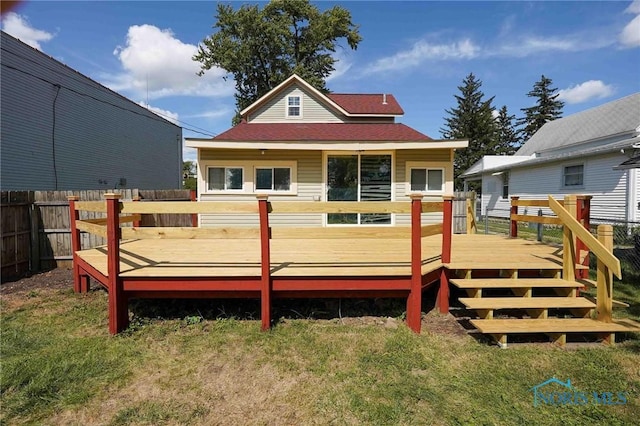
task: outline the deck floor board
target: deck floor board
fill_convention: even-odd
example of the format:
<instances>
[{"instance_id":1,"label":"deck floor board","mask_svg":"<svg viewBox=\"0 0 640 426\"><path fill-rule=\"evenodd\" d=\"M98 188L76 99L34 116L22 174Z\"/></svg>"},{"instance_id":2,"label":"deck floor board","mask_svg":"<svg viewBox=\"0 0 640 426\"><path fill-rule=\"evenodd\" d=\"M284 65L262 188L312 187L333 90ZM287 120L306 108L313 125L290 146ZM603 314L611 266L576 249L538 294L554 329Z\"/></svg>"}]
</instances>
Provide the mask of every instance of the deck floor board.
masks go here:
<instances>
[{"instance_id":1,"label":"deck floor board","mask_svg":"<svg viewBox=\"0 0 640 426\"><path fill-rule=\"evenodd\" d=\"M195 239L187 240L165 239L122 240L121 245L121 277L251 277L260 275L260 242L256 239ZM271 243L271 267L273 277L370 276L410 276L410 239L273 239ZM561 251L556 247L535 242L492 235L453 235L450 269L557 269L561 261ZM422 273L425 274L441 266L440 253L441 235L422 238ZM105 247L79 251L79 256L103 274L107 275L107 260Z\"/></svg>"}]
</instances>

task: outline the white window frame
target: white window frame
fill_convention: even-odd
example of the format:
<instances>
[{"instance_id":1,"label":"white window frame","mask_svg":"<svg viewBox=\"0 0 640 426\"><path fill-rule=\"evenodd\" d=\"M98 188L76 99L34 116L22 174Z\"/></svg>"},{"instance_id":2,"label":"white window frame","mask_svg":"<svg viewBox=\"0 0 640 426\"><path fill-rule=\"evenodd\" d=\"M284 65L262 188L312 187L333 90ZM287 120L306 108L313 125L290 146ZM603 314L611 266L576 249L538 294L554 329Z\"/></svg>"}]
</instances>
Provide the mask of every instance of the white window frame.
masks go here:
<instances>
[{"instance_id":1,"label":"white window frame","mask_svg":"<svg viewBox=\"0 0 640 426\"><path fill-rule=\"evenodd\" d=\"M396 151L384 151L323 151L322 170L323 181L322 182L322 190L321 201L327 201L328 161L328 156L353 155L358 156L358 176L360 176L360 155L391 155L391 201L396 201ZM396 220L396 213L390 213L391 219L390 224L328 224L328 213L323 213L323 227L355 227L366 228L371 227L375 228L384 227L391 227L395 226ZM358 200L360 197L360 187L358 190Z\"/></svg>"},{"instance_id":2,"label":"white window frame","mask_svg":"<svg viewBox=\"0 0 640 426\"><path fill-rule=\"evenodd\" d=\"M561 179L562 179L561 186L564 189L580 189L585 187L585 171L586 167L585 163L574 163L572 164L566 164L562 166L562 170ZM571 167L575 167L580 165L582 168L582 183L578 185L566 185L567 168Z\"/></svg>"},{"instance_id":3,"label":"white window frame","mask_svg":"<svg viewBox=\"0 0 640 426\"><path fill-rule=\"evenodd\" d=\"M510 199L509 194L510 176L510 172L507 170L502 173L501 178L502 182L501 189L501 198L505 200L509 200ZM506 197L504 196L505 188L506 186L507 191L507 195Z\"/></svg>"},{"instance_id":4,"label":"white window frame","mask_svg":"<svg viewBox=\"0 0 640 426\"><path fill-rule=\"evenodd\" d=\"M205 193L226 193L224 194L232 193L244 193L246 186L245 184L246 180L246 171L244 167L240 165L225 165L214 164L206 166L205 187ZM215 168L221 168L225 170L225 187L226 185L226 169L241 169L243 178L242 183L242 189L220 189L222 190L214 189L209 189L209 180L210 170Z\"/></svg>"},{"instance_id":5,"label":"white window frame","mask_svg":"<svg viewBox=\"0 0 640 426\"><path fill-rule=\"evenodd\" d=\"M288 165L273 165L270 163L266 164L256 164L253 168L253 172L255 177L254 182L254 193L258 194L291 194L294 183L294 170L292 166ZM290 186L288 190L264 189L257 189L257 169L269 169L273 170L277 168L284 169L289 169L290 179ZM275 173L273 173L272 178L272 188L275 183L274 180Z\"/></svg>"},{"instance_id":6,"label":"white window frame","mask_svg":"<svg viewBox=\"0 0 640 426\"><path fill-rule=\"evenodd\" d=\"M285 114L285 118L290 119L302 119L303 117L303 98L302 94L292 94L287 96L286 95ZM299 111L299 115L290 115L289 110L290 106L289 101L293 98L298 98L299 100L299 106L298 104ZM290 107L295 107L295 105L294 105Z\"/></svg>"},{"instance_id":7,"label":"white window frame","mask_svg":"<svg viewBox=\"0 0 640 426\"><path fill-rule=\"evenodd\" d=\"M202 195L248 195L267 194L276 196L279 195L297 195L297 161L275 160L259 160L254 160L201 161L199 167L205 172L199 178L198 186L202 185L203 190ZM291 175L291 182L289 191L275 190L255 190L255 172L256 168L289 168ZM209 168L243 168L243 186L242 190L209 190Z\"/></svg>"},{"instance_id":8,"label":"white window frame","mask_svg":"<svg viewBox=\"0 0 640 426\"><path fill-rule=\"evenodd\" d=\"M427 195L444 195L446 190L447 176L447 170L446 163L436 162L425 162L407 161L406 164L405 195L416 193ZM411 190L411 171L414 169L419 169L426 170L427 178L426 187L424 191ZM428 170L439 170L442 174L442 186L440 190L428 190Z\"/></svg>"}]
</instances>

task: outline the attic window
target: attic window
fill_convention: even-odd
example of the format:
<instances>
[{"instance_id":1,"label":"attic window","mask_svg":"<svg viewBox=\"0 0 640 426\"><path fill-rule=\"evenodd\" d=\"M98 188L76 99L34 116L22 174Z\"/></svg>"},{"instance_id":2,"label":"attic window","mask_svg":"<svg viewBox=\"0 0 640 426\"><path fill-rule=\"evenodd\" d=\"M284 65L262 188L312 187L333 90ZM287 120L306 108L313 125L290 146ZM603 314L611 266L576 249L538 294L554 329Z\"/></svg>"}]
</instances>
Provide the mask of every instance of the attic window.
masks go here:
<instances>
[{"instance_id":1,"label":"attic window","mask_svg":"<svg viewBox=\"0 0 640 426\"><path fill-rule=\"evenodd\" d=\"M287 96L287 118L298 118L302 116L302 102L300 96Z\"/></svg>"}]
</instances>

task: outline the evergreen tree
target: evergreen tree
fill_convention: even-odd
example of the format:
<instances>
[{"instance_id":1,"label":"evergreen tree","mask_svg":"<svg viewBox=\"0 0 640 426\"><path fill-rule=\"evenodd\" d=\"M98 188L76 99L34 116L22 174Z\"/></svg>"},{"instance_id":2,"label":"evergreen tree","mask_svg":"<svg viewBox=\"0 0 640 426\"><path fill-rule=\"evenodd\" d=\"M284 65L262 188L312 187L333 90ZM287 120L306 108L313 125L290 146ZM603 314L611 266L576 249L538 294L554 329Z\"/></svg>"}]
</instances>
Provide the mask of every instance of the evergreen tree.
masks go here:
<instances>
[{"instance_id":1,"label":"evergreen tree","mask_svg":"<svg viewBox=\"0 0 640 426\"><path fill-rule=\"evenodd\" d=\"M533 88L526 96L536 98L536 104L531 107L520 109L526 115L518 120L517 125L523 127L521 131L521 138L525 142L535 134L546 122L561 118L564 102L557 100L559 93L556 93L558 89L551 87L553 80L542 75L540 80L534 84Z\"/></svg>"},{"instance_id":2,"label":"evergreen tree","mask_svg":"<svg viewBox=\"0 0 640 426\"><path fill-rule=\"evenodd\" d=\"M459 190L462 186L462 181L458 176L486 154L493 154L492 150L495 144L497 129L496 121L493 116L493 108L492 104L494 97L484 100L484 93L480 90L482 82L471 72L463 81L462 85L458 87L461 95L454 95L458 106L444 111L450 116L445 118L445 127L441 129L442 137L446 139L469 139L469 147L456 151L454 158L454 165L455 187Z\"/></svg>"},{"instance_id":3,"label":"evergreen tree","mask_svg":"<svg viewBox=\"0 0 640 426\"><path fill-rule=\"evenodd\" d=\"M520 139L517 131L514 125L515 115L509 115L506 104L499 111L496 120L497 127L496 142L493 148L494 155L513 155L520 145Z\"/></svg>"}]
</instances>

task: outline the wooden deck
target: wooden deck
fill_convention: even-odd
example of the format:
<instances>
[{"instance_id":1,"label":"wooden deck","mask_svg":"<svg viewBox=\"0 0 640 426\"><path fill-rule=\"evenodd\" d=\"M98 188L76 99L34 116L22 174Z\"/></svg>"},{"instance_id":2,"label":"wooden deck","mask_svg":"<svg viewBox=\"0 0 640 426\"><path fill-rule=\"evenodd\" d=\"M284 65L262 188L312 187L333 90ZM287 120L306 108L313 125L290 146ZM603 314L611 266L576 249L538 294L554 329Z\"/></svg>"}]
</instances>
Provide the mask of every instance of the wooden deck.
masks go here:
<instances>
[{"instance_id":1,"label":"wooden deck","mask_svg":"<svg viewBox=\"0 0 640 426\"><path fill-rule=\"evenodd\" d=\"M156 278L257 277L261 275L260 252L260 241L251 239L174 240L122 240L120 250L120 276L124 278ZM411 276L410 251L410 241L399 239L374 240L366 239L341 240L337 239L273 239L271 243L271 275L275 277L404 276ZM558 248L544 244L494 235L454 235L452 241L452 257L448 269L493 269L497 270L526 269L558 270L562 268L562 257ZM427 274L442 267L440 255L441 236L422 238L422 275ZM79 251L78 256L102 274L107 275L107 251L105 247Z\"/></svg>"},{"instance_id":2,"label":"wooden deck","mask_svg":"<svg viewBox=\"0 0 640 426\"><path fill-rule=\"evenodd\" d=\"M421 194L412 194L410 202L270 202L266 196L257 196L256 202L218 203L205 202L165 203L120 202L118 194L105 194L106 202L79 202L76 197L70 197L71 228L74 251L74 289L79 292L88 291L90 276L108 289L109 297L109 331L114 334L126 329L129 320L128 303L133 298L209 298L232 297L260 299L262 330L272 327L272 298L353 297L377 298L388 297L407 298L406 323L415 332L420 333L423 291L436 283L436 305L442 313L449 312L450 283L464 289L472 299L465 300L485 320L492 318L494 310L517 309L536 319L546 320L549 309L568 309L584 320L597 305L598 322L610 322L611 292L605 293L605 287L610 287L613 273L620 276L620 265L609 247L595 239L576 218L574 199L564 199L567 210L549 196L548 203L563 223L563 246L572 248L563 251L557 247L516 238L472 234L452 235L452 196L444 196L442 202L423 202ZM269 220L271 214L292 213L411 213L411 225L394 227L335 227L301 228L271 227ZM140 228L141 215L166 212L200 214L235 213L256 214L260 225L255 228ZM575 298L582 284L575 282L576 270L587 267L579 261L581 250L573 242L576 237L598 256L598 304ZM106 238L108 245L88 250L80 250L80 232L90 232ZM483 288L492 294L495 286L510 288L516 298L482 298ZM422 213L442 213L442 223L423 225ZM80 211L105 213L105 218L80 220ZM598 230L598 238L608 244L612 241L612 229ZM543 299L537 288L552 290L558 297ZM567 332L578 331L575 327L563 333L552 331L555 341L564 341ZM502 330L492 333L505 346L508 330ZM516 208L512 207L512 223L518 217ZM594 332L593 327L585 325L585 331ZM605 339L614 342L613 333Z\"/></svg>"}]
</instances>

